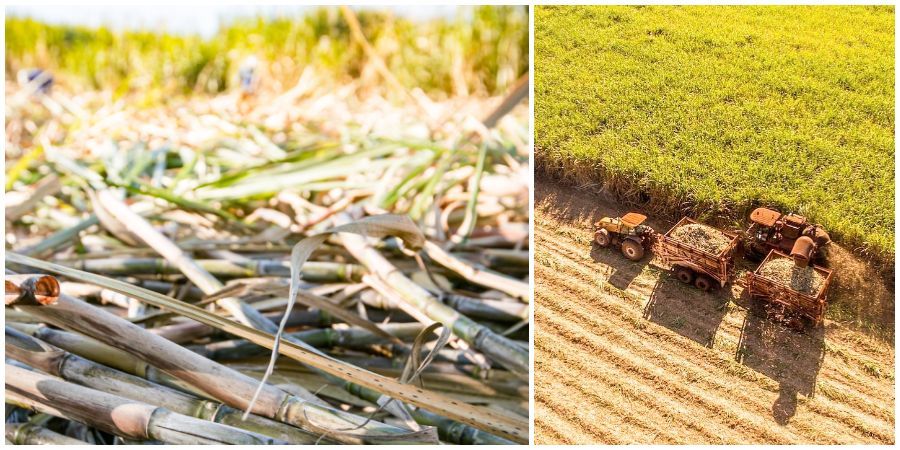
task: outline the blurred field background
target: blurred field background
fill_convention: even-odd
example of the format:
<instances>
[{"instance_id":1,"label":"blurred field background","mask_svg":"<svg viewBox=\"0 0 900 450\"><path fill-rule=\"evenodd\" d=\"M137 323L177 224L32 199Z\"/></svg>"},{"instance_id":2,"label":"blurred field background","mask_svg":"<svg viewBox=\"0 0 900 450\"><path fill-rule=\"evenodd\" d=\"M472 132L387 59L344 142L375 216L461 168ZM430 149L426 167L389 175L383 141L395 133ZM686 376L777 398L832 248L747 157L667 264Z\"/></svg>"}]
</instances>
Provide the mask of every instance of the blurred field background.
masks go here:
<instances>
[{"instance_id":1,"label":"blurred field background","mask_svg":"<svg viewBox=\"0 0 900 450\"><path fill-rule=\"evenodd\" d=\"M163 100L172 93L217 93L235 87L240 64L251 55L264 61L272 90L285 89L293 85L306 67L313 66L339 83L358 78L373 84L379 81L366 67L364 52L351 36L350 29L337 8L319 8L307 11L270 17L235 17L227 21L210 37L187 33L158 33L153 31L113 30L109 28L46 24L31 18L8 16L6 23L6 71L8 79L14 79L19 69L38 67L62 74L62 80L74 88L112 90L116 95L139 94L145 103ZM383 55L388 68L405 87L421 89L437 99L457 95L496 95L504 92L528 67L528 13L523 6L482 6L467 8L436 18L419 19L399 17L388 11L361 9L357 14L363 33L379 54Z\"/></svg>"}]
</instances>

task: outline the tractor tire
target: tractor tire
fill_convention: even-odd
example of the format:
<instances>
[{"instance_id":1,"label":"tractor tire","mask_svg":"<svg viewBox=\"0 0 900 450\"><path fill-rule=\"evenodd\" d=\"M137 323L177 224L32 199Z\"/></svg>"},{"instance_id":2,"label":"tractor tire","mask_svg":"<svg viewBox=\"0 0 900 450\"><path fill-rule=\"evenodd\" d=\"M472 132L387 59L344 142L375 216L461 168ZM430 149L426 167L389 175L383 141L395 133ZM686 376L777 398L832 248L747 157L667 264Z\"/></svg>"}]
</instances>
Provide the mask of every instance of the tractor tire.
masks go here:
<instances>
[{"instance_id":1,"label":"tractor tire","mask_svg":"<svg viewBox=\"0 0 900 450\"><path fill-rule=\"evenodd\" d=\"M624 256L628 259L632 261L640 261L644 257L645 251L642 245L638 242L628 239L630 240L626 240L622 243L621 250Z\"/></svg>"},{"instance_id":2,"label":"tractor tire","mask_svg":"<svg viewBox=\"0 0 900 450\"><path fill-rule=\"evenodd\" d=\"M712 289L713 283L708 277L700 275L701 276L697 276L694 282L695 287L700 290L706 292L710 291Z\"/></svg>"},{"instance_id":3,"label":"tractor tire","mask_svg":"<svg viewBox=\"0 0 900 450\"><path fill-rule=\"evenodd\" d=\"M692 284L694 280L694 272L688 268L682 267L678 267L675 271L676 278L680 281L686 284Z\"/></svg>"},{"instance_id":4,"label":"tractor tire","mask_svg":"<svg viewBox=\"0 0 900 450\"><path fill-rule=\"evenodd\" d=\"M594 235L594 242L599 246L604 248L610 246L611 238L607 229L601 229L596 231Z\"/></svg>"}]
</instances>

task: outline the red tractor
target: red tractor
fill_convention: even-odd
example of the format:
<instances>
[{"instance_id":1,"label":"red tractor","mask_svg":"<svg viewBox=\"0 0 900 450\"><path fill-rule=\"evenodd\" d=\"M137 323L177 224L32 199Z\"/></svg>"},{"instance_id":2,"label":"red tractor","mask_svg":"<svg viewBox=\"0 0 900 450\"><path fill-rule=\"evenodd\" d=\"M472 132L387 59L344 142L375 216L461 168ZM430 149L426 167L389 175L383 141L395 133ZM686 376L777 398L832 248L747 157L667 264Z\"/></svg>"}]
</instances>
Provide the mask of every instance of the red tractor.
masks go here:
<instances>
[{"instance_id":1,"label":"red tractor","mask_svg":"<svg viewBox=\"0 0 900 450\"><path fill-rule=\"evenodd\" d=\"M773 249L778 250L790 255L798 266L806 267L812 259L820 262L824 257L822 250L830 241L830 237L821 225L808 223L805 217L791 213L784 215L779 212L766 208L757 208L750 214L751 225L747 232L748 242L747 248L751 254L759 259L764 257Z\"/></svg>"}]
</instances>

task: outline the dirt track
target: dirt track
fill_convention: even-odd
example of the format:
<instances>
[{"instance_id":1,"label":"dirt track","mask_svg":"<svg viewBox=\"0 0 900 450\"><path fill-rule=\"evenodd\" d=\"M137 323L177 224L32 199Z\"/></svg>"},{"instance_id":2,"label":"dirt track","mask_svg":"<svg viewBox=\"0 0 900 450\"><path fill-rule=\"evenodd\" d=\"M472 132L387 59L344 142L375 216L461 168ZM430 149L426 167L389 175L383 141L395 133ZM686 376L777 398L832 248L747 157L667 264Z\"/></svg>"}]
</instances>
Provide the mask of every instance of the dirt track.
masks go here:
<instances>
[{"instance_id":1,"label":"dirt track","mask_svg":"<svg viewBox=\"0 0 900 450\"><path fill-rule=\"evenodd\" d=\"M612 202L579 191L538 183L535 194L535 442L539 444L695 443L699 444L894 443L894 358L893 339L876 338L828 319L823 330L802 334L788 331L747 310L753 306L735 285L709 295L687 287L645 261L633 264L616 252L591 246L590 224L603 215L621 214ZM878 303L893 305L892 292L885 286L877 286ZM659 231L672 224L649 223Z\"/></svg>"}]
</instances>

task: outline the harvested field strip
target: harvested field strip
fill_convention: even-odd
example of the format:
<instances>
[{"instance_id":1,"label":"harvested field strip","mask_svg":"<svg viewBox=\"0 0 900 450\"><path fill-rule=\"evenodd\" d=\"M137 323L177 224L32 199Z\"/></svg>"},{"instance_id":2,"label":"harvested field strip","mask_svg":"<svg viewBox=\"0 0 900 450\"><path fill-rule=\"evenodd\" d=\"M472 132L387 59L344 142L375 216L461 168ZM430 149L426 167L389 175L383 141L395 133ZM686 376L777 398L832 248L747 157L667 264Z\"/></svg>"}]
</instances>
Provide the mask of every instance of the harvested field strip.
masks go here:
<instances>
[{"instance_id":1,"label":"harvested field strip","mask_svg":"<svg viewBox=\"0 0 900 450\"><path fill-rule=\"evenodd\" d=\"M766 408L763 402L753 402L751 398L732 391L728 397L716 397L701 386L714 375L708 372L691 371L687 361L674 362L675 357L665 358L667 364L652 364L642 361L653 359L648 355L633 356L618 348L630 348L630 343L622 342L621 336L610 336L606 333L591 335L590 330L596 329L573 324L573 319L579 320L584 319L566 314L564 319L556 319L565 311L554 311L537 322L554 328L557 335L549 339L555 348L564 348L566 341L578 340L576 347L578 354L587 355L603 354L603 358L587 356L579 357L597 364L601 361L614 365L609 370L615 374L614 378L621 383L640 383L641 388L647 390L643 393L652 399L663 395L644 387L665 385L666 392L684 412L690 404L688 419L710 415L721 415L728 427L719 431L720 436L734 435L736 430L747 431L724 442L745 442L755 436L767 437L785 443L790 442L770 432L762 421L732 407L736 404ZM555 356L574 362L564 352ZM585 369L596 366L585 361ZM735 427L729 432L729 427Z\"/></svg>"},{"instance_id":2,"label":"harvested field strip","mask_svg":"<svg viewBox=\"0 0 900 450\"><path fill-rule=\"evenodd\" d=\"M664 380L652 375L652 372L664 373L664 367L672 367L673 363L681 373L687 374L682 382L688 383L701 381L714 384L713 389L727 389L728 388L717 382L716 374L704 371L698 374L691 373L689 364L682 360L680 365L671 358L667 358L663 355L658 355L666 359L666 364L655 366L643 364L639 361L628 360L629 356L615 356L623 358L623 365L633 364L639 368L648 368L639 372L651 382L660 382ZM829 422L833 422L831 428L838 429L842 428L841 420L848 418L839 411L833 411L826 408L831 405L823 404L824 409L815 408L815 412L823 414L809 422L794 423L798 428L802 427L803 431L813 433ZM723 398L740 399L743 406L755 406L755 412L766 413L769 408L767 402L758 400L760 396L753 393L743 394L746 390L742 388L732 388L736 389ZM617 348L628 347L635 344L630 342L624 345L620 341L622 337L628 336L627 332L622 334L613 342L608 341L586 348L579 348L578 354L596 354L602 351L606 357L609 352L618 353ZM557 326L566 326L584 334L599 327L609 327L609 325L596 323L592 323L590 328L566 324L570 322L589 323L590 318L580 314L569 319L575 319L564 323L558 323L551 318L550 322ZM707 406L706 410L711 414L721 413L727 405L724 405L720 402L706 403L707 398L707 394L700 398ZM698 395L697 384L691 384L691 390L675 389L683 394L681 399L690 401L692 395ZM862 424L849 423L851 427L861 430L860 436L877 435L877 432L873 431ZM734 419L733 424L739 426L749 423L759 424L760 422L746 419L748 418L739 416ZM629 372L619 374L608 381L614 383L620 380L629 378ZM602 340L584 336L579 336L580 343L602 341ZM565 347L565 341L561 342L554 342L551 348L556 349ZM765 435L765 431L758 429L751 431L751 436ZM542 313L536 320L539 327L543 323L544 317ZM880 420L876 420L876 426L891 427ZM536 343L536 351L546 350L540 344ZM563 330L563 334L571 338L571 331ZM583 370L589 370L594 364L587 364ZM658 396L650 391L643 395ZM554 311L555 316L565 311ZM678 377L674 377L666 381L672 382ZM825 417L837 417L832 421ZM554 292L555 296L559 297L560 292ZM590 292L579 292L581 296ZM634 376L636 372L631 372L630 376ZM741 442L739 439L729 442ZM643 375L647 372L651 373L651 375ZM774 422L770 426L775 427ZM791 440L797 442L796 438Z\"/></svg>"},{"instance_id":3,"label":"harvested field strip","mask_svg":"<svg viewBox=\"0 0 900 450\"><path fill-rule=\"evenodd\" d=\"M844 380L841 396L845 401L854 397L859 398L863 405L876 405L883 411L892 409L893 401L893 391L891 385L875 386L877 392L872 392L871 375L861 370L867 359L855 360L851 358L844 358L848 364L829 364L824 366L820 372L820 376L824 374L836 380ZM737 347L743 319L742 314L732 314L730 320L724 320L722 325L730 324L735 325L730 327L720 326L716 342L716 348L731 349L728 359L723 359L724 363L719 365L718 370L727 370L733 368L733 350ZM589 274L583 265L571 264L563 260L557 260L558 264L564 264L574 272L582 274L582 281ZM742 372L741 377L747 381L754 382L764 378L754 372ZM664 334L657 337L674 343L681 338L671 335ZM625 318L629 313L628 309L610 305ZM554 246L547 250L551 253L557 253L559 248ZM772 392L777 392L777 386L773 386ZM883 414L882 418L888 419L891 417ZM629 298L622 301L634 300Z\"/></svg>"},{"instance_id":4,"label":"harvested field strip","mask_svg":"<svg viewBox=\"0 0 900 450\"><path fill-rule=\"evenodd\" d=\"M612 384L598 378L597 382L590 386L576 386L572 395L566 396L567 401L579 404L583 407L590 404L599 405L608 410L613 410L627 405L629 411L640 413L630 416L625 416L624 420L652 434L662 435L662 442L676 442L675 435L667 429L658 429L656 423L667 421L671 414L661 412L659 408L646 403L640 396L633 394L622 389L614 388ZM548 374L547 379L550 383L557 384L561 380L576 378L582 375L573 371L571 367L565 366L555 366L551 364L541 368L544 373ZM617 421L621 421L623 416L617 413ZM587 402L581 401L583 399L589 400ZM586 411L582 408L582 414Z\"/></svg>"},{"instance_id":5,"label":"harvested field strip","mask_svg":"<svg viewBox=\"0 0 900 450\"><path fill-rule=\"evenodd\" d=\"M535 221L536 350L535 401L537 411L545 411L560 398L573 399L580 411L601 416L615 412L617 424L622 414L630 416L629 427L617 428L618 436L595 436L594 441L582 439L587 430L570 423L565 429L578 428L579 439L560 439L558 431L546 436L548 423L536 421L536 443L587 442L672 443L889 443L894 441L893 383L889 382L894 351L881 342L834 323L827 324L824 343L812 336L775 334L793 346L773 355L767 346L751 352L743 364L734 360L746 332L748 311L728 304L718 323L691 310L740 294L740 289L708 295L683 288L659 270L628 263L612 249L592 254L589 227L577 228L584 219L572 221L543 215L539 204ZM781 426L773 416L781 388L791 386L797 376L805 380L815 394L812 398L796 393L795 413ZM680 305L681 329L661 326L643 317L643 310L653 295L660 302ZM687 329L717 325L711 348L695 345L681 335ZM816 374L817 362L803 353L810 347L825 351L825 358ZM648 425L667 430L654 438L644 430ZM624 279L624 292L607 283L613 278Z\"/></svg>"},{"instance_id":6,"label":"harvested field strip","mask_svg":"<svg viewBox=\"0 0 900 450\"><path fill-rule=\"evenodd\" d=\"M584 378L584 374L574 376L570 374L575 371L582 372L590 367L590 378L598 384L603 384L621 392L631 398L636 399L636 403L649 409L656 409L671 422L675 422L683 429L691 431L687 434L707 438L710 442L717 441L719 436L728 431L725 427L716 427L708 424L695 422L686 412L686 405L679 401L665 396L655 394L639 383L631 383L628 376L622 377L623 373L610 373L616 371L607 369L608 363L597 366L589 366L578 361L574 361L570 364L559 364L570 368L567 377L562 379L570 380ZM555 336L536 342L535 349L545 354L561 361L567 361L566 356L560 353L556 345L564 344L564 341ZM623 408L621 404L613 407L617 409ZM554 376L549 371L549 379ZM635 415L633 411L629 409L630 414ZM566 392L572 392L571 388Z\"/></svg>"},{"instance_id":7,"label":"harvested field strip","mask_svg":"<svg viewBox=\"0 0 900 450\"><path fill-rule=\"evenodd\" d=\"M554 410L560 412L567 418L569 422L574 422L577 427L586 431L592 435L609 436L613 441L609 444L618 445L627 443L619 438L619 427L609 423L618 421L615 414L605 414L601 416L585 411L576 397L568 396L555 396L544 399L548 406ZM551 381L548 387L552 390L561 390L564 386L560 383Z\"/></svg>"},{"instance_id":8,"label":"harvested field strip","mask_svg":"<svg viewBox=\"0 0 900 450\"><path fill-rule=\"evenodd\" d=\"M871 376L858 370L853 370L851 366L840 364L839 365L827 366L819 373L833 374L840 379L845 379L848 383L853 385L853 393L866 398L870 397L862 393L862 389L867 388L871 391ZM739 338L739 336L729 334L724 331L730 331L720 329L721 333L717 341L727 338L736 342ZM619 305L610 305L611 308L615 308L617 313L624 317L629 313L627 308L620 308ZM875 404L883 404L886 409L890 409L891 402L885 402L883 395L880 401L874 401ZM669 335L667 336L660 336L660 338L672 341L678 341L680 337ZM885 386L886 390L880 393L886 395L890 398L892 391L889 387ZM750 376L744 378L748 381L757 381L759 376ZM725 365L734 365L733 361L730 359L723 359ZM584 267L575 265L575 271L583 273ZM580 293L585 293L590 294L592 291L579 289ZM594 316L585 316L585 320L595 320ZM854 363L857 367L862 364L858 361L847 361ZM740 326L735 327L737 335L740 333ZM728 368L719 366L718 369L723 369ZM739 324L743 319L736 320ZM834 369L833 373L830 369ZM848 395L845 391L844 395ZM732 315L737 317L737 314Z\"/></svg>"},{"instance_id":9,"label":"harvested field strip","mask_svg":"<svg viewBox=\"0 0 900 450\"><path fill-rule=\"evenodd\" d=\"M571 243L562 238L555 238L548 234L549 229L538 227L536 231L540 233L540 241L546 241L549 245L542 249L541 254L553 254L559 256L554 262L557 267L565 266L567 270L580 274L583 281L593 284L602 285L603 281L608 281L608 277L603 277L601 272L590 267L595 263L589 257L581 256L581 252L572 250ZM867 364L872 365L873 359L883 359L885 355L872 344L855 349L843 344L838 340L829 340L826 344L826 348L842 357L849 365L835 365L835 369L842 371L852 371L859 374L867 383L870 376L861 371ZM744 314L729 314L722 320L716 342L717 346L734 348L737 344L744 318ZM685 295L696 296L700 301L710 298L690 288L675 284L678 288L683 289ZM637 285L636 289L629 288L626 292L641 298L644 293ZM647 265L644 270L656 271L660 277L669 276ZM892 386L884 386L884 394L894 393ZM705 323L703 317L696 317L697 322L688 324L695 325ZM848 334L844 333L840 336L850 337L859 335L855 333ZM893 367L893 357L888 364ZM592 277L596 273L601 275L597 277ZM862 350L867 353L862 353L857 350ZM575 262L576 257L580 263Z\"/></svg>"},{"instance_id":10,"label":"harvested field strip","mask_svg":"<svg viewBox=\"0 0 900 450\"><path fill-rule=\"evenodd\" d=\"M563 444L588 443L594 442L596 439L595 435L582 433L578 430L571 427L569 419L561 417L556 411L543 405L535 405L535 426L540 426L547 430L548 437L553 439L546 443Z\"/></svg>"},{"instance_id":11,"label":"harvested field strip","mask_svg":"<svg viewBox=\"0 0 900 450\"><path fill-rule=\"evenodd\" d=\"M871 420L883 420L889 422L893 422L893 417L889 412L893 405L891 392L885 392L877 398L868 395L863 391L871 385L870 377L855 370L856 378L843 373L847 366L839 365L835 367L829 366L820 372L820 377L833 375L839 379L846 380L849 384L841 384L841 390L826 390L823 394L827 397L833 398L860 410L872 407L878 408L870 412L874 415ZM771 381L752 372L738 371L739 376L746 381L753 382L763 381L767 385L773 386L768 391L777 392L778 388ZM714 371L733 369L736 364L730 357L726 359L722 359L710 369ZM675 341L681 339L676 336L668 336L662 335L660 339ZM595 316L584 316L579 314L578 320L593 321ZM702 377L706 379L714 379L716 375L710 375L708 371ZM579 289L579 298L583 295L592 293L585 290ZM627 318L628 311L622 310L616 312ZM822 410L822 415L835 416L826 410ZM614 325L608 324L597 324L597 327L609 327ZM817 399L822 400L823 393L819 392ZM841 405L835 404L835 409L842 410ZM831 371L833 367L837 371ZM735 342L738 337L734 337Z\"/></svg>"}]
</instances>

